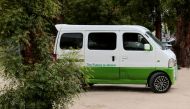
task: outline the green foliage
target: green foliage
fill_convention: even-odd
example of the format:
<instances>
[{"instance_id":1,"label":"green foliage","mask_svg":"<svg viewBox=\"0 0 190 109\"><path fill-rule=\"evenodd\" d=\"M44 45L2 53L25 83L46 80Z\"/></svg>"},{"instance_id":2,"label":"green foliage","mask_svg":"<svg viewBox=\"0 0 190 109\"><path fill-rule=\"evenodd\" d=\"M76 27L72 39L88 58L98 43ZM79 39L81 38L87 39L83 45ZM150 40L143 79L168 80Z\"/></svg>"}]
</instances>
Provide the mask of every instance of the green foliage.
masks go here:
<instances>
[{"instance_id":1,"label":"green foliage","mask_svg":"<svg viewBox=\"0 0 190 109\"><path fill-rule=\"evenodd\" d=\"M176 28L177 16L175 8L174 8L172 3L170 2L175 0L162 0L161 2L162 10L163 8L162 15L162 22L166 24L168 29L169 29L171 33L175 33L176 32Z\"/></svg>"},{"instance_id":2,"label":"green foliage","mask_svg":"<svg viewBox=\"0 0 190 109\"><path fill-rule=\"evenodd\" d=\"M84 73L88 72L89 71L85 67L81 67L76 63L74 58L68 58L66 57L62 60L60 60L53 63L49 63L49 66L45 66L42 64L36 64L33 66L28 66L22 67L22 71L20 71L20 74L24 73L20 79L19 83L14 83L19 85L15 88L12 88L6 92L4 93L6 94L1 95L0 100L1 106L5 106L4 109L6 106L13 107L19 107L19 109L23 107L35 108L42 109L52 108L53 104L55 108L59 105L64 107L67 105L66 104L70 103L73 97L78 93L82 91L81 84L86 82L84 81L86 77Z\"/></svg>"},{"instance_id":3,"label":"green foliage","mask_svg":"<svg viewBox=\"0 0 190 109\"><path fill-rule=\"evenodd\" d=\"M190 17L190 9L189 5L190 1L188 0L161 0L161 2L163 10L162 15L163 13L163 23L164 21L167 25L169 29L172 33L174 33L178 30L176 30L177 19L178 17L182 17L186 19L187 20L184 20L188 22Z\"/></svg>"},{"instance_id":4,"label":"green foliage","mask_svg":"<svg viewBox=\"0 0 190 109\"><path fill-rule=\"evenodd\" d=\"M187 21L190 20L190 9L189 5L190 1L188 0L166 0L169 5L170 10L174 9L172 10L175 10L172 12L176 13L176 16L180 16L184 17Z\"/></svg>"},{"instance_id":5,"label":"green foliage","mask_svg":"<svg viewBox=\"0 0 190 109\"><path fill-rule=\"evenodd\" d=\"M153 30L154 26L154 22L153 20L155 16L153 16L153 9L154 7L153 2L151 2L148 0L142 2L141 0L128 0L128 1L122 4L123 8L124 8L123 12L126 17L127 15L130 19L129 20L129 24L133 24L142 25L152 30Z\"/></svg>"},{"instance_id":6,"label":"green foliage","mask_svg":"<svg viewBox=\"0 0 190 109\"><path fill-rule=\"evenodd\" d=\"M53 38L52 29L54 26L53 22L56 16L58 16L60 12L59 2L55 0L2 0L0 2L0 11L1 15L0 20L0 45L2 49L1 56L1 60L4 67L3 75L7 78L16 79L13 85L3 91L0 97L0 107L5 109L10 108L20 109L24 108L35 109L46 109L57 108L58 104L64 107L69 103L72 102L72 98L82 91L81 84L85 84L86 80L86 73L88 70L75 62L77 59L76 55L70 54L63 59L55 62L52 61L51 56L51 46Z\"/></svg>"},{"instance_id":7,"label":"green foliage","mask_svg":"<svg viewBox=\"0 0 190 109\"><path fill-rule=\"evenodd\" d=\"M176 26L174 22L176 22L176 14L175 5L172 4L180 4L176 2L183 2L179 0L146 0L142 2L141 0L89 0L59 0L63 2L61 2L61 7L63 11L62 11L61 15L63 19L64 20L60 23L77 24L129 24L142 25L150 29L150 30L154 30L155 28L155 21L159 16L160 14L162 19L161 19L164 24L167 24L168 28L173 32L175 32L175 26Z\"/></svg>"},{"instance_id":8,"label":"green foliage","mask_svg":"<svg viewBox=\"0 0 190 109\"><path fill-rule=\"evenodd\" d=\"M149 0L145 1L137 0L90 0L62 0L61 5L63 11L62 12L63 19L64 19L62 23L75 24L134 24L143 25L147 27L152 30L154 29L154 24L153 20L155 16L153 12L155 6L156 5L152 4L156 2L156 0L153 2Z\"/></svg>"},{"instance_id":9,"label":"green foliage","mask_svg":"<svg viewBox=\"0 0 190 109\"><path fill-rule=\"evenodd\" d=\"M65 23L74 24L119 24L121 21L120 17L122 16L121 13L121 9L117 1L113 0L62 0L65 2L62 2L62 11L63 9L62 13L64 20L63 22Z\"/></svg>"}]
</instances>

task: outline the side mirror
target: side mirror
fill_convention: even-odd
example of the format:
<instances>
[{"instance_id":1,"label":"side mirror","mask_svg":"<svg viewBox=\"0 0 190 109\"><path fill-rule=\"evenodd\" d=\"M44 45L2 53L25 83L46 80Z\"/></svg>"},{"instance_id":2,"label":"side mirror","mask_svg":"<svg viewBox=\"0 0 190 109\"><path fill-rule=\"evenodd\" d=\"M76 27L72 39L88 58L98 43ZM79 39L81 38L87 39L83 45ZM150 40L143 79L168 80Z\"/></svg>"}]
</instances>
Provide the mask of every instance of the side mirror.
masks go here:
<instances>
[{"instance_id":1,"label":"side mirror","mask_svg":"<svg viewBox=\"0 0 190 109\"><path fill-rule=\"evenodd\" d=\"M151 48L150 44L144 44L144 50L146 51L150 51L151 49Z\"/></svg>"}]
</instances>

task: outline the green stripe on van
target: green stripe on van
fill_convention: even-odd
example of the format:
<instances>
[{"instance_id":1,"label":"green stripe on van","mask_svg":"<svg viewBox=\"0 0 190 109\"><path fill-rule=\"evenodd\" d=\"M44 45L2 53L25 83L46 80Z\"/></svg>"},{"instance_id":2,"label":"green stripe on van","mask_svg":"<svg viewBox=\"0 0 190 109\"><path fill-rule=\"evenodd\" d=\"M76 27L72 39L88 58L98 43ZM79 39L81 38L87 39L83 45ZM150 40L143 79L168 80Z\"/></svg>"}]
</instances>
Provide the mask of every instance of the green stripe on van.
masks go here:
<instances>
[{"instance_id":1,"label":"green stripe on van","mask_svg":"<svg viewBox=\"0 0 190 109\"><path fill-rule=\"evenodd\" d=\"M109 84L146 84L147 82L147 80L150 74L155 71L160 71L164 72L168 74L170 78L172 83L174 83L174 68L170 68L158 67L159 68L151 67L120 67L122 68L116 67L91 67L91 68L93 72L91 73L92 77L91 79L90 77L90 83L94 83Z\"/></svg>"}]
</instances>

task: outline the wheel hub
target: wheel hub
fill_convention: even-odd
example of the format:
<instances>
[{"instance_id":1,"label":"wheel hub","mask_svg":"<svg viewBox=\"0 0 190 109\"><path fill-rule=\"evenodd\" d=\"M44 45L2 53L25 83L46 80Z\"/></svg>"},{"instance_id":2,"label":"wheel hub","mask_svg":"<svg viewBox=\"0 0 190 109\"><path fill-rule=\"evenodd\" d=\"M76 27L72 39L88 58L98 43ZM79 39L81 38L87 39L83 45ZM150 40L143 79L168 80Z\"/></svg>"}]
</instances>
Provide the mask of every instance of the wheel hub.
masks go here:
<instances>
[{"instance_id":1,"label":"wheel hub","mask_svg":"<svg viewBox=\"0 0 190 109\"><path fill-rule=\"evenodd\" d=\"M155 79L154 86L156 89L157 90L161 92L167 90L169 86L170 83L169 82L168 78L164 76L159 76Z\"/></svg>"}]
</instances>

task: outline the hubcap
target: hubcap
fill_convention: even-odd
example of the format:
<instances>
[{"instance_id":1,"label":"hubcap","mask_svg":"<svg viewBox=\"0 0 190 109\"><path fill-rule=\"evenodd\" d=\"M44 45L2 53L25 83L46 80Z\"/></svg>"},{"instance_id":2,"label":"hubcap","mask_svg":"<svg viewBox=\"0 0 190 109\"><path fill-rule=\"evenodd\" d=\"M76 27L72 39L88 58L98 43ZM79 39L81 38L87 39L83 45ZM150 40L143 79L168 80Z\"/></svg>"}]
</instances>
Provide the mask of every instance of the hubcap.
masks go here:
<instances>
[{"instance_id":1,"label":"hubcap","mask_svg":"<svg viewBox=\"0 0 190 109\"><path fill-rule=\"evenodd\" d=\"M166 91L169 87L169 83L170 85L169 79L165 76L159 76L155 79L154 84L154 86L157 91L161 92Z\"/></svg>"}]
</instances>

